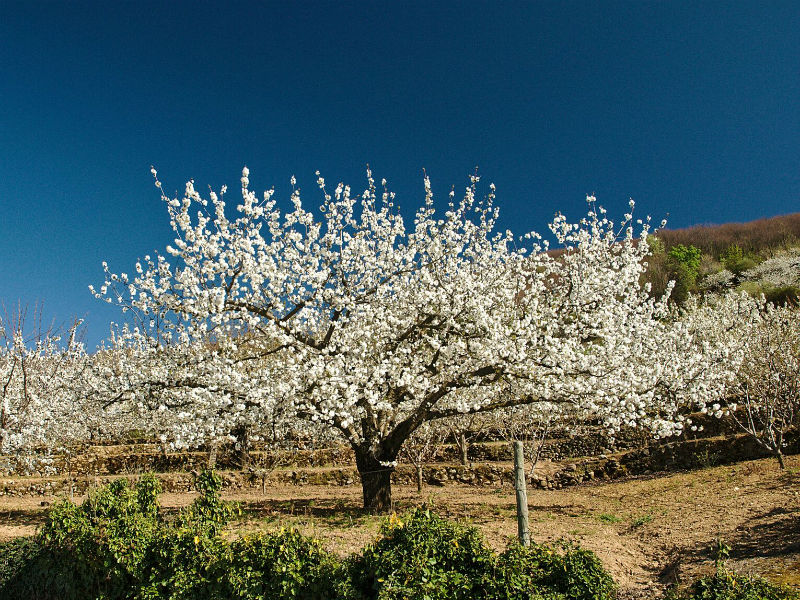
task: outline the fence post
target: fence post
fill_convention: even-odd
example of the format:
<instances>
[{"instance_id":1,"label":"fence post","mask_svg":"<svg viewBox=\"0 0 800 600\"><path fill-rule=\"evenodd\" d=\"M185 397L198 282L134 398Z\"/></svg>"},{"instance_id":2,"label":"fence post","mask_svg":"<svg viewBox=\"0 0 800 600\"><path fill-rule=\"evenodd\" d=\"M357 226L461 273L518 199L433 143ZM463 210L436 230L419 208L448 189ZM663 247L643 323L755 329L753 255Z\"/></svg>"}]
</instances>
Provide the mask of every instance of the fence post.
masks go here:
<instances>
[{"instance_id":1,"label":"fence post","mask_svg":"<svg viewBox=\"0 0 800 600\"><path fill-rule=\"evenodd\" d=\"M528 520L528 509L526 483L524 464L524 454L523 443L519 441L513 441L514 468L514 478L516 494L517 517L518 527L518 536L521 544L526 547L530 545L530 536Z\"/></svg>"}]
</instances>

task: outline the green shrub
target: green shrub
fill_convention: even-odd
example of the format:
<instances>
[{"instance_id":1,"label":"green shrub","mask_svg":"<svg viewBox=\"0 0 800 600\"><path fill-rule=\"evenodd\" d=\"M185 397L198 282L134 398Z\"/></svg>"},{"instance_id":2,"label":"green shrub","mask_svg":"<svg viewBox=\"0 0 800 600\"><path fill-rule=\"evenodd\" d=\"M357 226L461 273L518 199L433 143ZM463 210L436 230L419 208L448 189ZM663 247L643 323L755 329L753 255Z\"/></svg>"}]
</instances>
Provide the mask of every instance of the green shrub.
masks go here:
<instances>
[{"instance_id":1,"label":"green shrub","mask_svg":"<svg viewBox=\"0 0 800 600\"><path fill-rule=\"evenodd\" d=\"M205 471L197 477L196 485L201 494L187 509L183 510L174 524L165 524L160 520L158 499L161 489L159 481L152 474L141 477L133 487L123 478L91 493L80 507L66 500L54 505L37 540L38 552L32 552L24 562L28 581L25 593L31 598L50 597L68 600L132 598L143 599L226 598L227 543L217 535L235 512L235 506L220 499L221 479L212 472Z\"/></svg>"},{"instance_id":2,"label":"green shrub","mask_svg":"<svg viewBox=\"0 0 800 600\"><path fill-rule=\"evenodd\" d=\"M564 545L559 549L534 544L526 548L518 544L511 546L498 557L496 572L486 583L491 598L515 600L531 599L554 600L610 600L616 597L616 586L612 578L604 569L594 553L571 545Z\"/></svg>"},{"instance_id":3,"label":"green shrub","mask_svg":"<svg viewBox=\"0 0 800 600\"><path fill-rule=\"evenodd\" d=\"M182 511L179 521L182 526L189 528L201 528L207 530L208 534L212 536L217 534L221 528L225 526L238 511L236 503L224 501L220 498L222 483L220 476L211 470L204 470L195 478L195 487L200 495L186 510Z\"/></svg>"},{"instance_id":4,"label":"green shrub","mask_svg":"<svg viewBox=\"0 0 800 600\"><path fill-rule=\"evenodd\" d=\"M665 292L669 281L675 281L670 298L673 303L682 304L688 299L689 294L695 291L702 258L702 253L700 249L691 245L678 244L671 247L666 252L663 241L653 236L649 236L647 240L651 253L647 260L648 264L642 283L648 282L651 286L651 296L660 297Z\"/></svg>"},{"instance_id":5,"label":"green shrub","mask_svg":"<svg viewBox=\"0 0 800 600\"><path fill-rule=\"evenodd\" d=\"M228 570L231 593L230 598L243 600L256 598L273 599L295 599L312 598L322 600L339 598L336 580L342 576L338 562L322 548L319 541L304 536L294 529L282 530L278 533L246 536L233 542L230 547Z\"/></svg>"},{"instance_id":6,"label":"green shrub","mask_svg":"<svg viewBox=\"0 0 800 600\"><path fill-rule=\"evenodd\" d=\"M201 494L191 505L182 511L174 524L162 528L149 544L141 566L140 581L141 591L134 597L138 600L205 600L226 599L230 597L228 582L229 544L219 537L219 533L237 511L237 504L221 500L222 479L211 470L204 470L195 478L195 487Z\"/></svg>"},{"instance_id":7,"label":"green shrub","mask_svg":"<svg viewBox=\"0 0 800 600\"><path fill-rule=\"evenodd\" d=\"M700 249L692 245L687 246L682 244L678 244L670 248L668 255L676 264L681 266L685 269L686 277L690 285L694 285L699 274L702 253Z\"/></svg>"},{"instance_id":8,"label":"green shrub","mask_svg":"<svg viewBox=\"0 0 800 600\"><path fill-rule=\"evenodd\" d=\"M737 275L756 266L759 261L757 257L744 253L738 245L730 245L720 256L720 260L727 270Z\"/></svg>"},{"instance_id":9,"label":"green shrub","mask_svg":"<svg viewBox=\"0 0 800 600\"><path fill-rule=\"evenodd\" d=\"M132 597L139 600L227 600L227 560L228 544L217 535L210 535L209 529L175 528L164 528L149 546L142 565L142 576Z\"/></svg>"},{"instance_id":10,"label":"green shrub","mask_svg":"<svg viewBox=\"0 0 800 600\"><path fill-rule=\"evenodd\" d=\"M158 531L158 496L161 486L153 475L142 477L133 488L122 478L91 493L80 507L65 499L52 507L39 537L42 546L49 550L51 560L70 573L70 579L76 593L65 597L85 598L89 597L118 598L126 597L127 591L139 580L142 560L151 541Z\"/></svg>"},{"instance_id":11,"label":"green shrub","mask_svg":"<svg viewBox=\"0 0 800 600\"><path fill-rule=\"evenodd\" d=\"M68 568L65 568L64 561L53 555L51 551L43 547L36 537L24 537L0 544L0 597L18 600L55 600L84 598L83 593L75 586Z\"/></svg>"},{"instance_id":12,"label":"green shrub","mask_svg":"<svg viewBox=\"0 0 800 600\"><path fill-rule=\"evenodd\" d=\"M412 597L433 600L483 598L482 582L493 569L494 557L475 528L462 526L442 519L428 510L416 509L399 518L393 517L384 523L381 530L382 538L364 549L363 554L351 563L351 572L354 589L362 598L386 600Z\"/></svg>"},{"instance_id":13,"label":"green shrub","mask_svg":"<svg viewBox=\"0 0 800 600\"><path fill-rule=\"evenodd\" d=\"M560 564L552 572L553 586L564 593L569 600L610 600L616 596L616 585L612 578L604 569L601 562L593 552L570 545L561 556Z\"/></svg>"}]
</instances>

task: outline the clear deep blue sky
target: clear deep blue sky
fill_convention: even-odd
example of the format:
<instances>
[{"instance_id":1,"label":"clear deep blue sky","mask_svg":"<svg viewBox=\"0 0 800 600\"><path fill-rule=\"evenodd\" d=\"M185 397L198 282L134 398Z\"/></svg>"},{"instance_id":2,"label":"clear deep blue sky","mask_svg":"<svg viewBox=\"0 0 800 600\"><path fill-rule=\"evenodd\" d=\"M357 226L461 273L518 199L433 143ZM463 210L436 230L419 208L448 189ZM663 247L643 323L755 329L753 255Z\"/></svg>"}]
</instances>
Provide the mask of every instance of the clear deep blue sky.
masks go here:
<instances>
[{"instance_id":1,"label":"clear deep blue sky","mask_svg":"<svg viewBox=\"0 0 800 600\"><path fill-rule=\"evenodd\" d=\"M201 190L226 183L235 192L243 164L251 168L251 188L275 187L285 198L290 175L295 174L307 200L318 205L313 172L319 168L329 182L344 181L360 189L366 163L398 193L400 204L411 211L422 199L421 171L426 167L441 200L478 165L484 180L496 183L503 228L543 231L556 210L578 219L585 209L584 196L591 192L616 216L635 198L639 215L669 216L669 227L748 220L800 210L800 2L387 2L162 3L136 2L5 2L0 5L0 296L7 307L44 301L45 318L65 322L74 316L87 318L89 344L97 344L119 313L91 298L86 286L102 284L101 260L107 260L115 271L130 271L137 257L161 249L172 240L166 212L152 184L149 167L155 164L168 191L179 190L193 177Z\"/></svg>"}]
</instances>

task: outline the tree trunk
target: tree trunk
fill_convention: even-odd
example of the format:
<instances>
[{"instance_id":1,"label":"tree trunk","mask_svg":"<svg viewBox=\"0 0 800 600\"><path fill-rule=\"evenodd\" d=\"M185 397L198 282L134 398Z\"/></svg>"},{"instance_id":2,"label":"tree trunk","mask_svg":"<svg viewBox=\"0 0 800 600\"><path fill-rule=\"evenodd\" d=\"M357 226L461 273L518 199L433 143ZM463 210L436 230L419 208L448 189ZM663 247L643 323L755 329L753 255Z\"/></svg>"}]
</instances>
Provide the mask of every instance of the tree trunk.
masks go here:
<instances>
[{"instance_id":1,"label":"tree trunk","mask_svg":"<svg viewBox=\"0 0 800 600\"><path fill-rule=\"evenodd\" d=\"M468 458L469 442L465 432L461 432L458 438L458 445L460 450L461 456L461 462L462 466L468 466Z\"/></svg>"},{"instance_id":2,"label":"tree trunk","mask_svg":"<svg viewBox=\"0 0 800 600\"><path fill-rule=\"evenodd\" d=\"M391 474L394 468L382 465L380 460L367 448L355 448L356 463L362 483L363 505L365 510L374 513L386 513L391 511L392 507L391 484ZM383 462L391 462L393 458Z\"/></svg>"},{"instance_id":3,"label":"tree trunk","mask_svg":"<svg viewBox=\"0 0 800 600\"><path fill-rule=\"evenodd\" d=\"M785 463L783 455L781 451L777 449L776 453L776 457L778 460L780 467L781 470L785 470Z\"/></svg>"},{"instance_id":4,"label":"tree trunk","mask_svg":"<svg viewBox=\"0 0 800 600\"><path fill-rule=\"evenodd\" d=\"M423 468L421 464L416 465L417 490L419 494L422 492L423 474Z\"/></svg>"}]
</instances>

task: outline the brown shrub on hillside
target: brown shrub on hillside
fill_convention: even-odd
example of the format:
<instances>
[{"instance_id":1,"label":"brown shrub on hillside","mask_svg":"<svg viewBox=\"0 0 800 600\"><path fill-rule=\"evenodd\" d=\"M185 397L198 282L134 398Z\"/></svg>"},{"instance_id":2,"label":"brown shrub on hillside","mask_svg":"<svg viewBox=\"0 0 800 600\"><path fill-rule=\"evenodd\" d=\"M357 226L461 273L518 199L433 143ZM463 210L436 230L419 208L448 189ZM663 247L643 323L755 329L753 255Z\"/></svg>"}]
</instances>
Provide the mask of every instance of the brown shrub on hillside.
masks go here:
<instances>
[{"instance_id":1,"label":"brown shrub on hillside","mask_svg":"<svg viewBox=\"0 0 800 600\"><path fill-rule=\"evenodd\" d=\"M656 236L663 241L667 250L676 244L692 245L699 248L706 254L718 259L725 250L734 245L738 245L744 253L767 257L777 250L783 249L800 241L800 212L786 215L761 219L745 223L728 223L721 225L701 225L688 228L672 230L666 229L657 232Z\"/></svg>"}]
</instances>

